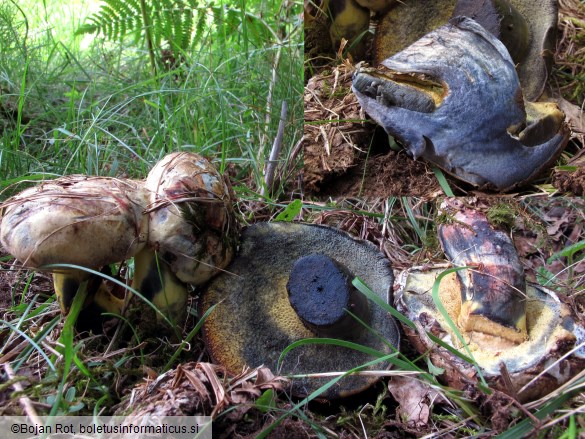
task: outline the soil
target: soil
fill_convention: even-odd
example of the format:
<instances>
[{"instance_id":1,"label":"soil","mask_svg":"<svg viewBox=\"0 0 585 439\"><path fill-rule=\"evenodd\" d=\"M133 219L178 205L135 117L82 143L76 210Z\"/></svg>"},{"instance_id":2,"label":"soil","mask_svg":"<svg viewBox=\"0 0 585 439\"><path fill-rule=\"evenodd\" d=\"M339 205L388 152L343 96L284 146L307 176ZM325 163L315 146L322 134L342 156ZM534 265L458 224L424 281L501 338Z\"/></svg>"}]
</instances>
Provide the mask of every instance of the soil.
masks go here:
<instances>
[{"instance_id":1,"label":"soil","mask_svg":"<svg viewBox=\"0 0 585 439\"><path fill-rule=\"evenodd\" d=\"M389 138L381 128L367 120L354 94L350 92L353 66L346 64L342 64L331 71L312 77L306 87L305 96L304 186L307 195L317 197L355 196L372 197L395 195L406 195L432 197L442 192L430 167L425 162L412 160L399 146L396 151L390 147Z\"/></svg>"},{"instance_id":2,"label":"soil","mask_svg":"<svg viewBox=\"0 0 585 439\"><path fill-rule=\"evenodd\" d=\"M355 165L342 174L335 176L329 180L320 193L321 196L336 197L344 195L366 197L384 197L390 194L399 195L408 195L432 197L436 194L442 193L440 187L432 172L426 164L412 160L402 151L397 152L390 150L383 154L369 156L359 156L355 161Z\"/></svg>"}]
</instances>

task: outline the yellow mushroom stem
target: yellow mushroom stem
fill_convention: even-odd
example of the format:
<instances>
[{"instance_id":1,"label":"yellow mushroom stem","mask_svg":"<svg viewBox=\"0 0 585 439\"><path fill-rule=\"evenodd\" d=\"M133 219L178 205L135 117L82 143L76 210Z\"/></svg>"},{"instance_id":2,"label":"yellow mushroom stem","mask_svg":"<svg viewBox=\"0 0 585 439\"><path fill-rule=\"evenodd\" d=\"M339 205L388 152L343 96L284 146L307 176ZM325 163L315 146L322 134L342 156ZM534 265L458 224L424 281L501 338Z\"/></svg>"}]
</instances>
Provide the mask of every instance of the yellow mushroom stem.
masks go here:
<instances>
[{"instance_id":1,"label":"yellow mushroom stem","mask_svg":"<svg viewBox=\"0 0 585 439\"><path fill-rule=\"evenodd\" d=\"M188 295L187 284L180 281L172 271L170 266L153 250L146 248L139 252L134 258L135 266L135 272L133 282L133 288L141 293L144 297L150 301L165 315L172 321L177 322L181 322L186 314ZM157 312L157 320L162 318Z\"/></svg>"},{"instance_id":2,"label":"yellow mushroom stem","mask_svg":"<svg viewBox=\"0 0 585 439\"><path fill-rule=\"evenodd\" d=\"M124 307L124 300L115 296L107 287L102 277L80 269L62 269L52 274L55 291L62 315L68 315L71 304L81 284L85 281L89 280L87 297L84 306L85 307L94 302L100 312L116 314L121 314Z\"/></svg>"},{"instance_id":3,"label":"yellow mushroom stem","mask_svg":"<svg viewBox=\"0 0 585 439\"><path fill-rule=\"evenodd\" d=\"M370 11L353 0L324 0L322 9L331 20L329 31L332 44L335 50L339 49L342 39L346 39L349 43L348 46L355 57L361 58L365 55L366 45L363 36L368 31L370 19Z\"/></svg>"}]
</instances>

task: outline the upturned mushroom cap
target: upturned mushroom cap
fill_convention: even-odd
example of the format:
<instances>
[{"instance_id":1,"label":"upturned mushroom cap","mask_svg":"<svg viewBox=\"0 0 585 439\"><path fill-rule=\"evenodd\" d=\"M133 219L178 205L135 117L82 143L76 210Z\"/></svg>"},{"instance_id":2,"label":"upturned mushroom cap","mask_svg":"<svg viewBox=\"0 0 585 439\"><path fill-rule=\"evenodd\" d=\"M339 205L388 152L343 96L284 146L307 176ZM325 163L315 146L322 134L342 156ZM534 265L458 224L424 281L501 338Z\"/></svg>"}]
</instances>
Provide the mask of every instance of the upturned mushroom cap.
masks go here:
<instances>
[{"instance_id":1,"label":"upturned mushroom cap","mask_svg":"<svg viewBox=\"0 0 585 439\"><path fill-rule=\"evenodd\" d=\"M353 90L365 111L390 134L399 139L415 159L421 157L463 180L477 186L501 190L509 190L530 180L552 164L563 150L570 133L562 112L550 104L524 103L514 64L503 44L472 19L460 17L430 33L397 54L385 60L379 68L358 70L353 81Z\"/></svg>"},{"instance_id":2,"label":"upturned mushroom cap","mask_svg":"<svg viewBox=\"0 0 585 439\"><path fill-rule=\"evenodd\" d=\"M524 95L530 101L536 100L542 93L551 68L556 40L556 28L558 16L557 2L553 0L484 0L480 1L470 0L433 0L431 1L412 1L398 2L382 19L377 28L375 39L375 64L379 64L387 58L401 51L425 35L448 22L450 18L463 14L476 20L504 42L507 49L514 59Z\"/></svg>"},{"instance_id":3,"label":"upturned mushroom cap","mask_svg":"<svg viewBox=\"0 0 585 439\"><path fill-rule=\"evenodd\" d=\"M569 356L571 350L585 341L585 330L571 311L552 291L533 284L526 284L526 321L528 338L524 342L516 343L502 337L479 332L461 332L473 356L490 386L505 393L517 396L521 402L531 401L547 395L585 368L585 354L583 347ZM402 273L398 282L399 287L396 298L396 307L412 321L421 323L422 327L458 349L463 355L467 354L433 300L431 291L437 278L448 266L439 269L415 267ZM463 390L467 384L466 379L475 380L477 373L473 366L446 350L435 345L429 345L426 338L405 327L405 332L410 342L420 353L429 353L434 365L446 369L443 377L450 386ZM454 274L449 274L440 282L439 296L451 319L456 322L461 312L461 285ZM504 365L513 388L501 373Z\"/></svg>"},{"instance_id":4,"label":"upturned mushroom cap","mask_svg":"<svg viewBox=\"0 0 585 439\"><path fill-rule=\"evenodd\" d=\"M358 276L387 303L391 300L393 275L387 259L370 243L356 239L341 231L323 226L294 223L259 223L244 229L239 253L227 270L212 281L202 297L201 313L215 306L204 325L204 337L211 356L233 374L239 373L245 367L267 366L279 374L306 374L347 371L374 359L367 354L338 346L318 344L308 344L296 348L286 354L279 370L277 367L279 356L287 346L298 340L323 336L345 339L390 354L399 342L399 332L394 319L374 303L359 304L361 294L353 291L347 280ZM326 398L336 398L356 393L370 386L376 378L360 376L345 377L322 396ZM292 393L299 396L307 395L327 382L331 378L295 378L292 382ZM343 311L347 306L380 335L374 335L360 324L354 325ZM375 364L374 369L388 368L388 364ZM302 260L309 255L310 260Z\"/></svg>"},{"instance_id":5,"label":"upturned mushroom cap","mask_svg":"<svg viewBox=\"0 0 585 439\"><path fill-rule=\"evenodd\" d=\"M148 235L147 217L141 214L148 199L141 182L100 177L68 176L44 183L38 186L27 189L3 203L1 207L0 238L3 247L26 266L34 268L56 263L73 264L91 268L97 268L132 257L145 246Z\"/></svg>"},{"instance_id":6,"label":"upturned mushroom cap","mask_svg":"<svg viewBox=\"0 0 585 439\"><path fill-rule=\"evenodd\" d=\"M585 353L582 348L569 357L571 350L584 341L585 333L576 316L552 291L525 281L522 267L512 242L508 235L490 225L484 212L458 199L446 199L441 206L444 222L438 226L439 239L450 264L427 268L415 267L400 274L396 305L407 317L460 351L464 356L469 356L458 336L463 338L489 385L513 396L524 402L541 397L565 383L585 366ZM466 379L473 380L476 373L472 365L444 349L429 343L428 339L405 327L408 338L419 352L430 353L434 364L445 369L444 379L455 388L464 388ZM461 268L455 273L441 274L451 265ZM432 292L441 275L437 298ZM455 329L449 324L449 320L455 324ZM511 382L506 381L506 372Z\"/></svg>"},{"instance_id":7,"label":"upturned mushroom cap","mask_svg":"<svg viewBox=\"0 0 585 439\"><path fill-rule=\"evenodd\" d=\"M226 266L233 256L237 240L238 231L232 205L231 193L223 178L208 160L196 154L183 152L166 155L150 172L146 180L145 187L149 194L148 210L149 224L149 245L156 250L180 280L186 283L197 285L204 283Z\"/></svg>"}]
</instances>

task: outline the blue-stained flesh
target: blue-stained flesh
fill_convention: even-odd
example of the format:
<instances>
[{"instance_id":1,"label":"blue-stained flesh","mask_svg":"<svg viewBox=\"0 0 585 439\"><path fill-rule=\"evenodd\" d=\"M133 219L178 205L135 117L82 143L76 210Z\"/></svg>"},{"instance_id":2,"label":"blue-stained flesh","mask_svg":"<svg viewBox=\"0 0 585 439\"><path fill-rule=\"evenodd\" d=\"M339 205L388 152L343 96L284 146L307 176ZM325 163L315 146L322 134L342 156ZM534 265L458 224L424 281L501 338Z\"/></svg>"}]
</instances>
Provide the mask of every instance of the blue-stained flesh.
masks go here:
<instances>
[{"instance_id":1,"label":"blue-stained flesh","mask_svg":"<svg viewBox=\"0 0 585 439\"><path fill-rule=\"evenodd\" d=\"M519 82L512 59L502 43L472 19L459 17L425 36L404 50L385 60L380 68L359 70L354 77L352 88L365 111L390 134L400 140L415 159L421 157L463 180L478 186L506 190L532 179L541 171L553 163L565 145L569 134L563 115L556 107L546 106L536 112L536 120L528 120ZM541 118L555 121L547 131L542 130L540 141L529 146L522 143L522 131L527 124L538 125Z\"/></svg>"},{"instance_id":2,"label":"blue-stained flesh","mask_svg":"<svg viewBox=\"0 0 585 439\"><path fill-rule=\"evenodd\" d=\"M460 207L453 217L453 221L447 224L440 224L437 229L439 239L445 254L451 263L461 267L466 266L474 268L458 271L457 276L461 284L462 309L468 313L464 318L482 317L505 327L525 333L526 300L525 295L526 286L524 272L513 243L509 235L491 226L486 217L481 211Z\"/></svg>"}]
</instances>

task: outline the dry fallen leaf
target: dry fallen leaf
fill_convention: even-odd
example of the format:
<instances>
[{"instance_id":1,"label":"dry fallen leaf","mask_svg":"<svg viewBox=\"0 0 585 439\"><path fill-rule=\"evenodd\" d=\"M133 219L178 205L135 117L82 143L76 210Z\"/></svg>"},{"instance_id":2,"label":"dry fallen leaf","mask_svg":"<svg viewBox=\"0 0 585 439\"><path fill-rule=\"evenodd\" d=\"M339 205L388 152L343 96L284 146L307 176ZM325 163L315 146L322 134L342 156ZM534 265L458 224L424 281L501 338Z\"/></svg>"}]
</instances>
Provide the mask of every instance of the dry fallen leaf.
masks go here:
<instances>
[{"instance_id":1,"label":"dry fallen leaf","mask_svg":"<svg viewBox=\"0 0 585 439\"><path fill-rule=\"evenodd\" d=\"M428 384L410 377L402 377L398 376L392 378L388 385L389 390L394 398L399 404L397 412L401 421L408 424L412 427L421 427L428 424L431 409L434 404L443 400L441 394L435 390Z\"/></svg>"}]
</instances>

